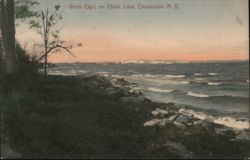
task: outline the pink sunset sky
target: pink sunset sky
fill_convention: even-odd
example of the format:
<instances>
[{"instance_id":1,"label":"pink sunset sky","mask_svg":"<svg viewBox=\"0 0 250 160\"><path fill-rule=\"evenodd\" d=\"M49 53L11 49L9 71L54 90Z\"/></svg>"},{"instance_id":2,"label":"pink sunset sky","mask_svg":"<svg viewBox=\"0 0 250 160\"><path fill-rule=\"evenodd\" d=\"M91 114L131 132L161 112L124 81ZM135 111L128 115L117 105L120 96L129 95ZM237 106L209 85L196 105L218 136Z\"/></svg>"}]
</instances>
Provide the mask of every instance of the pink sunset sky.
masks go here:
<instances>
[{"instance_id":1,"label":"pink sunset sky","mask_svg":"<svg viewBox=\"0 0 250 160\"><path fill-rule=\"evenodd\" d=\"M201 0L157 0L153 1L145 0L112 0L108 1L102 0L98 1L82 0L58 0L56 1L41 1L38 10L43 9L54 4L60 4L63 9L63 20L58 26L63 27L62 34L62 38L70 43L75 44L81 42L83 46L72 50L75 56L75 58L65 53L57 53L49 55L49 61L54 63L67 62L92 62L115 61L148 60L185 60L189 61L212 60L247 60L249 57L248 48L249 36L248 23L248 0L213 0L209 1ZM151 4L164 4L178 5L178 9L136 9L132 10L122 9L117 10L111 9L96 10L76 9L72 9L68 6L72 4L84 6L85 5L107 5L107 3L118 4L122 5L127 4L138 5L138 3ZM42 42L40 37L25 24L20 24L17 28L16 38L23 44L28 44L30 49L34 43Z\"/></svg>"}]
</instances>

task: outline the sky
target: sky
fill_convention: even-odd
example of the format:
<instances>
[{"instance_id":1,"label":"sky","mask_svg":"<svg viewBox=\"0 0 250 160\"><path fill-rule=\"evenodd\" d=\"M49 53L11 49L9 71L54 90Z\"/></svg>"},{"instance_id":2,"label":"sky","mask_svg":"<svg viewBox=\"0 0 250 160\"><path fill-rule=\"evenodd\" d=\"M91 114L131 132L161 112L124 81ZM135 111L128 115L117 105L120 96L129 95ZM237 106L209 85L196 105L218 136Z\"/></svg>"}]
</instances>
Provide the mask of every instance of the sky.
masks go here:
<instances>
[{"instance_id":1,"label":"sky","mask_svg":"<svg viewBox=\"0 0 250 160\"><path fill-rule=\"evenodd\" d=\"M72 48L75 58L66 53L54 53L49 56L49 62L92 62L115 61L154 60L173 60L196 61L221 60L245 60L249 59L248 1L246 0L125 0L49 0L39 1L40 5L33 10L42 10L47 7L51 7L56 4L61 4L63 20L58 24L58 28L62 28L62 39L73 45L79 43L83 43L82 47ZM23 45L27 43L30 49L34 43L42 42L41 38L25 24L21 24L17 26L16 36ZM155 6L162 6L165 8L141 8L148 5ZM134 6L134 9L123 8L126 6ZM113 7L120 5L120 8L108 8L112 5Z\"/></svg>"}]
</instances>

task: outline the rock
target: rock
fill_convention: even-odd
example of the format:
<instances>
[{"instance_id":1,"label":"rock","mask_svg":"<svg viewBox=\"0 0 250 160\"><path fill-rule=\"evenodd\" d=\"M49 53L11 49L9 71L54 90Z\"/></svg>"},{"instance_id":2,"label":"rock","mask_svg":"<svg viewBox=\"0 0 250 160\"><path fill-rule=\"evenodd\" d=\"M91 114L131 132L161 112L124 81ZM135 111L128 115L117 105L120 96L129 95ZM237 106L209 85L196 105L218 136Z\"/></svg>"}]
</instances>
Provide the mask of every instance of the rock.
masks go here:
<instances>
[{"instance_id":1,"label":"rock","mask_svg":"<svg viewBox=\"0 0 250 160\"><path fill-rule=\"evenodd\" d=\"M210 117L207 118L203 120L206 122L209 123L214 123L214 119Z\"/></svg>"},{"instance_id":2,"label":"rock","mask_svg":"<svg viewBox=\"0 0 250 160\"><path fill-rule=\"evenodd\" d=\"M171 103L167 103L166 106L171 108L176 106L174 105L176 104L169 102Z\"/></svg>"},{"instance_id":3,"label":"rock","mask_svg":"<svg viewBox=\"0 0 250 160\"><path fill-rule=\"evenodd\" d=\"M181 114L176 118L175 122L176 121L180 123L186 123L186 124L192 120L193 120L193 117L191 116L189 116Z\"/></svg>"},{"instance_id":4,"label":"rock","mask_svg":"<svg viewBox=\"0 0 250 160\"><path fill-rule=\"evenodd\" d=\"M158 116L158 115L163 118L165 118L166 115L168 115L168 111L157 108L157 109L151 112L153 115L154 116Z\"/></svg>"},{"instance_id":5,"label":"rock","mask_svg":"<svg viewBox=\"0 0 250 160\"><path fill-rule=\"evenodd\" d=\"M130 83L127 81L123 79L125 78L114 78L116 79L112 79L111 82L114 86L122 86L127 85Z\"/></svg>"},{"instance_id":6,"label":"rock","mask_svg":"<svg viewBox=\"0 0 250 160\"><path fill-rule=\"evenodd\" d=\"M129 89L129 93L134 96L139 97L137 96L144 95L140 92L132 89Z\"/></svg>"},{"instance_id":7,"label":"rock","mask_svg":"<svg viewBox=\"0 0 250 160\"><path fill-rule=\"evenodd\" d=\"M134 93L134 90L130 89L129 88L129 92L130 94Z\"/></svg>"},{"instance_id":8,"label":"rock","mask_svg":"<svg viewBox=\"0 0 250 160\"><path fill-rule=\"evenodd\" d=\"M105 91L108 95L114 95L119 93L119 90L116 89L112 87L108 87Z\"/></svg>"},{"instance_id":9,"label":"rock","mask_svg":"<svg viewBox=\"0 0 250 160\"><path fill-rule=\"evenodd\" d=\"M163 118L167 117L168 113L167 111L163 110L159 110L158 112L160 113L160 117Z\"/></svg>"},{"instance_id":10,"label":"rock","mask_svg":"<svg viewBox=\"0 0 250 160\"><path fill-rule=\"evenodd\" d=\"M172 110L168 110L169 114L173 115L177 113L176 111Z\"/></svg>"},{"instance_id":11,"label":"rock","mask_svg":"<svg viewBox=\"0 0 250 160\"><path fill-rule=\"evenodd\" d=\"M178 128L183 129L183 130L186 129L186 125L178 122L176 120L173 124Z\"/></svg>"},{"instance_id":12,"label":"rock","mask_svg":"<svg viewBox=\"0 0 250 160\"><path fill-rule=\"evenodd\" d=\"M166 115L168 114L168 111L160 109L157 108L156 111L161 114Z\"/></svg>"},{"instance_id":13,"label":"rock","mask_svg":"<svg viewBox=\"0 0 250 160\"><path fill-rule=\"evenodd\" d=\"M193 126L194 128L193 129L197 131L195 132L202 130L204 125L205 125L205 122L203 120L200 120L193 122Z\"/></svg>"},{"instance_id":14,"label":"rock","mask_svg":"<svg viewBox=\"0 0 250 160\"><path fill-rule=\"evenodd\" d=\"M146 100L146 99L143 95L139 95L141 96L136 97L140 102L141 100L141 102Z\"/></svg>"},{"instance_id":15,"label":"rock","mask_svg":"<svg viewBox=\"0 0 250 160\"><path fill-rule=\"evenodd\" d=\"M108 87L111 86L111 82L102 76L101 75L97 75L92 73L87 73L81 76L78 77L81 78L85 81L81 83L83 84L81 85L86 85L86 81L87 82L93 85L98 86Z\"/></svg>"},{"instance_id":16,"label":"rock","mask_svg":"<svg viewBox=\"0 0 250 160\"><path fill-rule=\"evenodd\" d=\"M174 103L169 103L165 104L166 109L168 110L172 110L176 112L179 110L179 106L178 108Z\"/></svg>"},{"instance_id":17,"label":"rock","mask_svg":"<svg viewBox=\"0 0 250 160\"><path fill-rule=\"evenodd\" d=\"M162 127L166 126L166 125L171 123L171 121L166 118L162 119L153 119L144 123L144 126L157 126Z\"/></svg>"},{"instance_id":18,"label":"rock","mask_svg":"<svg viewBox=\"0 0 250 160\"><path fill-rule=\"evenodd\" d=\"M139 91L135 91L135 89L133 93L135 96L139 96L143 94Z\"/></svg>"},{"instance_id":19,"label":"rock","mask_svg":"<svg viewBox=\"0 0 250 160\"><path fill-rule=\"evenodd\" d=\"M174 120L175 122L175 120L178 116L180 114L177 114L172 116L168 119L173 122Z\"/></svg>"},{"instance_id":20,"label":"rock","mask_svg":"<svg viewBox=\"0 0 250 160\"><path fill-rule=\"evenodd\" d=\"M193 123L194 127L200 127L204 128L209 129L213 128L213 123L207 123L207 122L203 120L199 120L194 122Z\"/></svg>"},{"instance_id":21,"label":"rock","mask_svg":"<svg viewBox=\"0 0 250 160\"><path fill-rule=\"evenodd\" d=\"M166 118L162 119L162 121L157 125L160 127L162 127L166 126L166 125L171 123L171 121Z\"/></svg>"},{"instance_id":22,"label":"rock","mask_svg":"<svg viewBox=\"0 0 250 160\"><path fill-rule=\"evenodd\" d=\"M193 117L195 116L193 114L186 111L186 110L182 108L179 110L179 114L180 113L186 116Z\"/></svg>"},{"instance_id":23,"label":"rock","mask_svg":"<svg viewBox=\"0 0 250 160\"><path fill-rule=\"evenodd\" d=\"M205 122L203 120L200 120L193 122L193 125L197 126L200 125L202 126Z\"/></svg>"},{"instance_id":24,"label":"rock","mask_svg":"<svg viewBox=\"0 0 250 160\"><path fill-rule=\"evenodd\" d=\"M131 94L129 92L130 88L126 86L120 86L119 89L123 92L121 93L125 96L129 96Z\"/></svg>"},{"instance_id":25,"label":"rock","mask_svg":"<svg viewBox=\"0 0 250 160\"><path fill-rule=\"evenodd\" d=\"M151 112L153 116L158 116L159 114L159 112L155 110Z\"/></svg>"},{"instance_id":26,"label":"rock","mask_svg":"<svg viewBox=\"0 0 250 160\"><path fill-rule=\"evenodd\" d=\"M153 119L144 123L144 126L155 126L159 124L159 123L163 121L160 119Z\"/></svg>"}]
</instances>

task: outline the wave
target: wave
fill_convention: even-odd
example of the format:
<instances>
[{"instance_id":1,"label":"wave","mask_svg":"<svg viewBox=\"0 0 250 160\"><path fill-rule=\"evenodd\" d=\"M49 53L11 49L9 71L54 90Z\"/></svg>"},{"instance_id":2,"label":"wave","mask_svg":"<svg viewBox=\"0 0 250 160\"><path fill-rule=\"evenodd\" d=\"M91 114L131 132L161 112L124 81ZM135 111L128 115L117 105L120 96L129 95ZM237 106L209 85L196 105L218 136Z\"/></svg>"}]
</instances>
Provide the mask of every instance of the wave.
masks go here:
<instances>
[{"instance_id":1,"label":"wave","mask_svg":"<svg viewBox=\"0 0 250 160\"><path fill-rule=\"evenodd\" d=\"M166 93L168 93L173 91L175 90L169 90L156 88L152 87L148 87L147 90L155 92Z\"/></svg>"},{"instance_id":2,"label":"wave","mask_svg":"<svg viewBox=\"0 0 250 160\"><path fill-rule=\"evenodd\" d=\"M154 61L140 60L138 61L132 61L120 62L123 64L175 64L182 63L180 64L187 63L191 63L188 61L168 61L160 60L156 61L158 60Z\"/></svg>"},{"instance_id":3,"label":"wave","mask_svg":"<svg viewBox=\"0 0 250 160\"><path fill-rule=\"evenodd\" d=\"M201 73L194 73L195 76L201 76L203 74Z\"/></svg>"},{"instance_id":4,"label":"wave","mask_svg":"<svg viewBox=\"0 0 250 160\"><path fill-rule=\"evenodd\" d=\"M168 84L189 84L191 82L187 81L173 81L165 80L165 83Z\"/></svg>"},{"instance_id":5,"label":"wave","mask_svg":"<svg viewBox=\"0 0 250 160\"><path fill-rule=\"evenodd\" d=\"M208 85L215 86L221 85L222 83L209 82L208 81Z\"/></svg>"},{"instance_id":6,"label":"wave","mask_svg":"<svg viewBox=\"0 0 250 160\"><path fill-rule=\"evenodd\" d=\"M96 72L96 73L104 76L107 77L111 76L112 75L108 72Z\"/></svg>"},{"instance_id":7,"label":"wave","mask_svg":"<svg viewBox=\"0 0 250 160\"><path fill-rule=\"evenodd\" d=\"M195 78L195 80L202 81L206 80L203 78Z\"/></svg>"},{"instance_id":8,"label":"wave","mask_svg":"<svg viewBox=\"0 0 250 160\"><path fill-rule=\"evenodd\" d=\"M58 69L57 67L56 71L54 68L52 71L52 69L48 71L48 74L51 75L56 75L69 76L83 74L87 73L90 71L80 70L71 69L67 70L63 69Z\"/></svg>"},{"instance_id":9,"label":"wave","mask_svg":"<svg viewBox=\"0 0 250 160\"><path fill-rule=\"evenodd\" d=\"M129 86L134 90L138 90L136 91L144 89L144 87L138 86Z\"/></svg>"},{"instance_id":10,"label":"wave","mask_svg":"<svg viewBox=\"0 0 250 160\"><path fill-rule=\"evenodd\" d=\"M218 100L216 101L221 100L223 101L231 99L237 100L241 100L242 102L244 101L248 101L249 99L249 97L247 96L229 95L218 95L210 96L206 94L196 93L190 91L190 92L187 93L188 96L203 98L208 98L212 100Z\"/></svg>"},{"instance_id":11,"label":"wave","mask_svg":"<svg viewBox=\"0 0 250 160\"><path fill-rule=\"evenodd\" d=\"M166 75L163 77L168 78L183 78L187 76L183 75Z\"/></svg>"},{"instance_id":12,"label":"wave","mask_svg":"<svg viewBox=\"0 0 250 160\"><path fill-rule=\"evenodd\" d=\"M249 121L247 120L244 121L240 120L230 117L220 117L214 120L215 123L225 125L233 128L242 129L248 129L249 127Z\"/></svg>"},{"instance_id":13,"label":"wave","mask_svg":"<svg viewBox=\"0 0 250 160\"><path fill-rule=\"evenodd\" d=\"M188 96L197 97L205 98L210 97L208 95L204 94L200 94L192 92L188 92L187 94Z\"/></svg>"},{"instance_id":14,"label":"wave","mask_svg":"<svg viewBox=\"0 0 250 160\"><path fill-rule=\"evenodd\" d=\"M146 78L144 77L149 78L158 78L162 76L163 75L159 75L155 74L157 75L149 74L132 74L131 76L133 77Z\"/></svg>"},{"instance_id":15,"label":"wave","mask_svg":"<svg viewBox=\"0 0 250 160\"><path fill-rule=\"evenodd\" d=\"M174 79L183 78L186 76L184 75L165 75L165 76L157 74L133 74L130 76L126 78L130 78L132 77L137 78L141 78L145 79L149 78L151 80L161 80L166 82L167 84L168 82L171 83L187 84L189 84L189 82L187 81L169 81L166 79Z\"/></svg>"},{"instance_id":16,"label":"wave","mask_svg":"<svg viewBox=\"0 0 250 160\"><path fill-rule=\"evenodd\" d=\"M248 129L249 127L249 120L247 119L237 119L232 117L226 116L228 117L216 117L209 115L206 114L202 112L198 112L191 109L184 109L182 108L178 111L181 113L186 113L194 115L194 117L199 119L204 120L208 118L212 119L214 122L214 123L223 125L236 129Z\"/></svg>"},{"instance_id":17,"label":"wave","mask_svg":"<svg viewBox=\"0 0 250 160\"><path fill-rule=\"evenodd\" d=\"M143 76L151 78L156 78L162 76L160 75L156 75L148 74L144 74Z\"/></svg>"},{"instance_id":18,"label":"wave","mask_svg":"<svg viewBox=\"0 0 250 160\"><path fill-rule=\"evenodd\" d=\"M191 82L187 81L183 81L181 82L177 82L175 83L185 84L189 84Z\"/></svg>"},{"instance_id":19,"label":"wave","mask_svg":"<svg viewBox=\"0 0 250 160\"><path fill-rule=\"evenodd\" d=\"M72 70L71 68L70 73L75 74L77 73L77 71L73 69Z\"/></svg>"},{"instance_id":20,"label":"wave","mask_svg":"<svg viewBox=\"0 0 250 160\"><path fill-rule=\"evenodd\" d=\"M203 85L207 85L209 83L205 81L191 81L188 83L194 84Z\"/></svg>"},{"instance_id":21,"label":"wave","mask_svg":"<svg viewBox=\"0 0 250 160\"><path fill-rule=\"evenodd\" d=\"M119 74L112 74L111 76L114 78L125 78L125 76L117 75Z\"/></svg>"},{"instance_id":22,"label":"wave","mask_svg":"<svg viewBox=\"0 0 250 160\"><path fill-rule=\"evenodd\" d=\"M55 72L49 72L48 75L56 75L69 76L74 76L78 74L74 73L69 73Z\"/></svg>"},{"instance_id":23,"label":"wave","mask_svg":"<svg viewBox=\"0 0 250 160\"><path fill-rule=\"evenodd\" d=\"M208 73L208 75L214 76L218 75L218 73Z\"/></svg>"},{"instance_id":24,"label":"wave","mask_svg":"<svg viewBox=\"0 0 250 160\"><path fill-rule=\"evenodd\" d=\"M88 73L88 71L82 70L78 70L78 73Z\"/></svg>"}]
</instances>

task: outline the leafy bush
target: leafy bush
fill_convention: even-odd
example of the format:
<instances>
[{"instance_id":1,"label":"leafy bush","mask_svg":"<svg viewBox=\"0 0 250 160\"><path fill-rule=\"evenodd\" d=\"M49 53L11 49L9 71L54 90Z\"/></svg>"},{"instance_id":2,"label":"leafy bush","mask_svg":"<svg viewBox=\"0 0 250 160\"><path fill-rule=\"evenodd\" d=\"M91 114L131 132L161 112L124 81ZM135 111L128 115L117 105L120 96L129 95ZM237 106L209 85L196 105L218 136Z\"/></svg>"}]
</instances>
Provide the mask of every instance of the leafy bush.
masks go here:
<instances>
[{"instance_id":1,"label":"leafy bush","mask_svg":"<svg viewBox=\"0 0 250 160\"><path fill-rule=\"evenodd\" d=\"M17 66L18 68L17 75L22 76L34 76L38 74L38 64L32 60L33 58L28 54L27 53L20 45L17 41L16 46L17 61L18 59L17 64L18 62Z\"/></svg>"}]
</instances>

